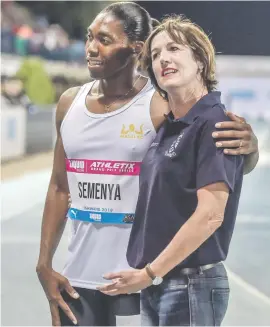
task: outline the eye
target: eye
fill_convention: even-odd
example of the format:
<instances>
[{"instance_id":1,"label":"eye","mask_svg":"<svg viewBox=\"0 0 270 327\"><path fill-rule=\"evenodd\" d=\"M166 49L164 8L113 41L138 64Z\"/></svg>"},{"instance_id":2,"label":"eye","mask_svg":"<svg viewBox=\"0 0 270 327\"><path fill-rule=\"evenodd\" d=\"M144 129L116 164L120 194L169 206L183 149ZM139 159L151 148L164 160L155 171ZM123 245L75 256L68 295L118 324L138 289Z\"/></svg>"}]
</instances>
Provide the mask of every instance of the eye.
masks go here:
<instances>
[{"instance_id":1,"label":"eye","mask_svg":"<svg viewBox=\"0 0 270 327\"><path fill-rule=\"evenodd\" d=\"M109 45L111 42L111 40L107 37L100 37L100 42L105 45Z\"/></svg>"},{"instance_id":2,"label":"eye","mask_svg":"<svg viewBox=\"0 0 270 327\"><path fill-rule=\"evenodd\" d=\"M175 51L179 50L179 48L175 46L172 46L170 47L170 51L176 52Z\"/></svg>"},{"instance_id":3,"label":"eye","mask_svg":"<svg viewBox=\"0 0 270 327\"><path fill-rule=\"evenodd\" d=\"M94 38L93 37L91 34L87 33L86 35L86 39L90 41Z\"/></svg>"},{"instance_id":4,"label":"eye","mask_svg":"<svg viewBox=\"0 0 270 327\"><path fill-rule=\"evenodd\" d=\"M158 57L158 53L154 53L153 55L152 53L152 60L154 60Z\"/></svg>"}]
</instances>

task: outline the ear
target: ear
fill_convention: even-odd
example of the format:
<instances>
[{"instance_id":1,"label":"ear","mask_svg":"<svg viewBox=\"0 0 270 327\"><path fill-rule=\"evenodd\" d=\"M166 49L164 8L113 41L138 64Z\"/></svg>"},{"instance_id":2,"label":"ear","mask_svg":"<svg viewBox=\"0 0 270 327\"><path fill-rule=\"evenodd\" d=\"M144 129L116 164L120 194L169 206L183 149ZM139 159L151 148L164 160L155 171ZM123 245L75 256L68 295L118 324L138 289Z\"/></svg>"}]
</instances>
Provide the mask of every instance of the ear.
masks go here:
<instances>
[{"instance_id":1,"label":"ear","mask_svg":"<svg viewBox=\"0 0 270 327\"><path fill-rule=\"evenodd\" d=\"M201 74L202 72L204 67L202 63L200 62L198 62L198 70Z\"/></svg>"}]
</instances>

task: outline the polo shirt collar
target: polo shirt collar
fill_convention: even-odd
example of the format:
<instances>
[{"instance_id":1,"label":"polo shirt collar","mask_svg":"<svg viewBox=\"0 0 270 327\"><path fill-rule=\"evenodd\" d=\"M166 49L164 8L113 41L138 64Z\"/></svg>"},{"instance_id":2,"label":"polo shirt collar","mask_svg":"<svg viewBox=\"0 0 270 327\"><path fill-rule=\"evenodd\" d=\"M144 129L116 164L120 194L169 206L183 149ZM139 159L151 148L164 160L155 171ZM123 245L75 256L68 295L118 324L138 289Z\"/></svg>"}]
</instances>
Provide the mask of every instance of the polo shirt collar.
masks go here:
<instances>
[{"instance_id":1,"label":"polo shirt collar","mask_svg":"<svg viewBox=\"0 0 270 327\"><path fill-rule=\"evenodd\" d=\"M173 114L172 111L166 116L168 121L172 123L182 122L189 125L193 123L196 118L203 114L203 113L207 108L211 108L215 105L221 103L220 96L221 96L221 92L215 91L209 93L205 95L190 109L186 115L178 119L175 119Z\"/></svg>"}]
</instances>

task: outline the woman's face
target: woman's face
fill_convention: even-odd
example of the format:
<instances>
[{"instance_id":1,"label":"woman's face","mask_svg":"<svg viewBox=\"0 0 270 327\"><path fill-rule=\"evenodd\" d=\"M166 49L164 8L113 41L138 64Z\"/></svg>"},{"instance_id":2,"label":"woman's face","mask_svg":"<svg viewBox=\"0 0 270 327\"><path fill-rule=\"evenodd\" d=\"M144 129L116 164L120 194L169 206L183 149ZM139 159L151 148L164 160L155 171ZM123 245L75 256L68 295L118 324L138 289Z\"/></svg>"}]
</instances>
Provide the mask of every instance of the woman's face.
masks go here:
<instances>
[{"instance_id":1,"label":"woman's face","mask_svg":"<svg viewBox=\"0 0 270 327\"><path fill-rule=\"evenodd\" d=\"M194 58L192 51L188 46L174 42L166 31L162 31L153 38L151 45L152 68L156 79L161 89L167 92L171 89L177 87L193 87L193 83L198 83L198 64Z\"/></svg>"},{"instance_id":2,"label":"woman's face","mask_svg":"<svg viewBox=\"0 0 270 327\"><path fill-rule=\"evenodd\" d=\"M87 39L85 47L86 56L91 77L95 79L104 79L112 77L126 67L131 57L132 51L127 35L123 30L122 23L112 15L107 13L98 15L91 25L89 27L87 33Z\"/></svg>"}]
</instances>

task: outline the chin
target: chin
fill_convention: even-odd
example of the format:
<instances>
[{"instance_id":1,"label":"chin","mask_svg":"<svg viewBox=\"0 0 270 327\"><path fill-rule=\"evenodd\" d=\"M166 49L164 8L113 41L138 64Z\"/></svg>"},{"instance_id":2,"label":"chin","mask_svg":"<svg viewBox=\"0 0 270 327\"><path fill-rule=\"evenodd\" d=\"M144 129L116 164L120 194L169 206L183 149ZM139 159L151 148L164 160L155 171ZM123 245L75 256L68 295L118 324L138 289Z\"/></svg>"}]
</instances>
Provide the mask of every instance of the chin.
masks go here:
<instances>
[{"instance_id":1,"label":"chin","mask_svg":"<svg viewBox=\"0 0 270 327\"><path fill-rule=\"evenodd\" d=\"M93 79L97 80L104 79L104 75L103 72L99 72L88 69L89 70L90 78Z\"/></svg>"},{"instance_id":2,"label":"chin","mask_svg":"<svg viewBox=\"0 0 270 327\"><path fill-rule=\"evenodd\" d=\"M169 81L161 84L160 85L161 89L162 89L167 92L172 89L174 88L179 87L179 83L174 82L176 81L172 82L174 81L170 82Z\"/></svg>"}]
</instances>

